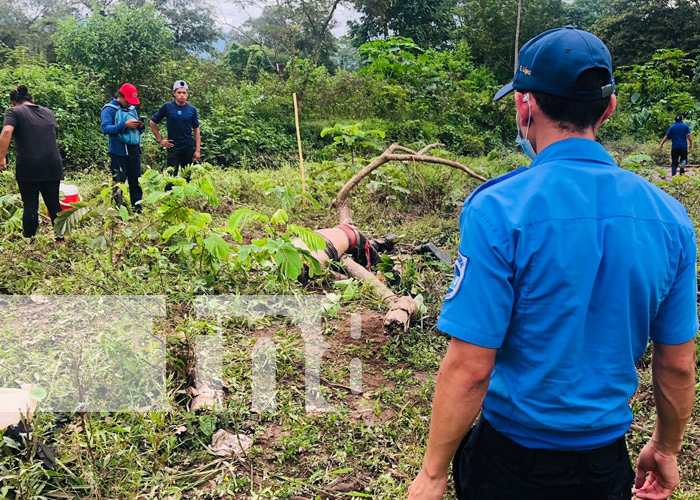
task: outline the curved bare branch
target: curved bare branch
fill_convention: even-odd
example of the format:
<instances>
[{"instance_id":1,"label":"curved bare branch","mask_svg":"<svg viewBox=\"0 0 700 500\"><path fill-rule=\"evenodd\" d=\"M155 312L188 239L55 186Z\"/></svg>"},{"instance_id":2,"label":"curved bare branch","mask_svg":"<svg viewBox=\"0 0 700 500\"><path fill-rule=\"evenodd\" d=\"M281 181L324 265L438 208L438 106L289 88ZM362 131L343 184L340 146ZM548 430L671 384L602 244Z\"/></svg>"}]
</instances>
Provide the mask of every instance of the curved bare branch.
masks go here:
<instances>
[{"instance_id":1,"label":"curved bare branch","mask_svg":"<svg viewBox=\"0 0 700 500\"><path fill-rule=\"evenodd\" d=\"M424 155L429 151L436 148L442 147L446 146L444 144L440 143L434 143L424 147L424 148L417 152L418 155Z\"/></svg>"},{"instance_id":2,"label":"curved bare branch","mask_svg":"<svg viewBox=\"0 0 700 500\"><path fill-rule=\"evenodd\" d=\"M341 189L331 206L337 209L340 224L352 224L352 214L349 199L349 195L361 181L375 169L391 161L409 161L438 164L449 166L460 170L475 178L485 182L486 178L476 173L467 167L455 161L438 157L426 155L425 152L442 145L438 143L427 146L415 154L395 154L396 151L411 151L395 142L388 149L349 180L346 183Z\"/></svg>"}]
</instances>

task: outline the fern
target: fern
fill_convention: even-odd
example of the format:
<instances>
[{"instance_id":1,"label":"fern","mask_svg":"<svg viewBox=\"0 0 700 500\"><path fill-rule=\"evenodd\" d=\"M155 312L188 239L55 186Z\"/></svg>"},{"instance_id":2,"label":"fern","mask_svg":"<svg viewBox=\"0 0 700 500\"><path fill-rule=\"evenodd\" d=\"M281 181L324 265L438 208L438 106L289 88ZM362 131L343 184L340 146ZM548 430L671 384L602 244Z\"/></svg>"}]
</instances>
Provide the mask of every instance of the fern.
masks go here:
<instances>
[{"instance_id":1,"label":"fern","mask_svg":"<svg viewBox=\"0 0 700 500\"><path fill-rule=\"evenodd\" d=\"M287 231L297 236L312 252L324 250L326 249L326 242L320 235L311 229L293 224L289 224L287 227Z\"/></svg>"},{"instance_id":2,"label":"fern","mask_svg":"<svg viewBox=\"0 0 700 500\"><path fill-rule=\"evenodd\" d=\"M266 215L254 210L245 208L243 209L239 209L234 212L229 219L228 226L230 228L240 230L251 221L258 221L266 223L270 220Z\"/></svg>"},{"instance_id":3,"label":"fern","mask_svg":"<svg viewBox=\"0 0 700 500\"><path fill-rule=\"evenodd\" d=\"M82 221L86 219L91 211L91 207L84 203L74 203L73 208L61 211L56 218L54 225L57 236L63 236L67 233L76 229Z\"/></svg>"}]
</instances>

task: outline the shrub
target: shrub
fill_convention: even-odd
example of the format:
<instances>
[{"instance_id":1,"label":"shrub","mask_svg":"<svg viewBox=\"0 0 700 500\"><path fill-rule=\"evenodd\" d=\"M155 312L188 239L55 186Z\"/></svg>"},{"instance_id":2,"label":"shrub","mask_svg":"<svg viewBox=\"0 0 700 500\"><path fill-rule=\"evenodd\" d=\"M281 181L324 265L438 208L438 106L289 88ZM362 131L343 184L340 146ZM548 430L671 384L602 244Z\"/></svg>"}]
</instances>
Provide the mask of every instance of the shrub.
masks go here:
<instances>
[{"instance_id":1,"label":"shrub","mask_svg":"<svg viewBox=\"0 0 700 500\"><path fill-rule=\"evenodd\" d=\"M0 87L4 103L9 104L9 92L19 84L26 84L36 103L50 109L55 115L58 126L58 141L65 167L69 169L91 167L97 158L106 161L107 140L100 134L100 112L104 101L101 90L92 77L82 70L68 66L64 67L49 63L37 57L32 57L22 49L5 52L8 61L0 70Z\"/></svg>"}]
</instances>

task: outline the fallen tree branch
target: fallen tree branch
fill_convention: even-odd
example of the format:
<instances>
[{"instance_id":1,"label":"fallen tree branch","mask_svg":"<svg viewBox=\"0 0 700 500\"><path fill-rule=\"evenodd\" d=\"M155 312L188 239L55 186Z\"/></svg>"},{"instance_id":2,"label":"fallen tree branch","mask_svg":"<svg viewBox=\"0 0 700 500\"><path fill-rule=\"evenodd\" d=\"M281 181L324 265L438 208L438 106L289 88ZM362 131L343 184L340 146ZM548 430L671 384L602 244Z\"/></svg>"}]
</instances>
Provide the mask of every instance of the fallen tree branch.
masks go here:
<instances>
[{"instance_id":1,"label":"fallen tree branch","mask_svg":"<svg viewBox=\"0 0 700 500\"><path fill-rule=\"evenodd\" d=\"M338 209L339 224L352 224L352 214L349 196L358 184L374 170L387 163L393 161L408 161L446 165L460 170L475 178L485 182L487 179L477 174L467 167L455 161L438 157L427 155L430 150L443 145L438 143L429 145L417 152L411 150L394 142L388 149L345 183L330 207ZM397 151L402 151L407 154L395 154Z\"/></svg>"},{"instance_id":2,"label":"fallen tree branch","mask_svg":"<svg viewBox=\"0 0 700 500\"><path fill-rule=\"evenodd\" d=\"M342 259L342 263L348 274L357 279L369 284L379 298L390 304L390 308L385 316L384 323L384 327L389 330L400 330L406 332L410 323L410 318L417 313L418 307L414 300L409 296L401 296L397 295L393 292L371 272L366 269L356 262L350 257L346 255Z\"/></svg>"}]
</instances>

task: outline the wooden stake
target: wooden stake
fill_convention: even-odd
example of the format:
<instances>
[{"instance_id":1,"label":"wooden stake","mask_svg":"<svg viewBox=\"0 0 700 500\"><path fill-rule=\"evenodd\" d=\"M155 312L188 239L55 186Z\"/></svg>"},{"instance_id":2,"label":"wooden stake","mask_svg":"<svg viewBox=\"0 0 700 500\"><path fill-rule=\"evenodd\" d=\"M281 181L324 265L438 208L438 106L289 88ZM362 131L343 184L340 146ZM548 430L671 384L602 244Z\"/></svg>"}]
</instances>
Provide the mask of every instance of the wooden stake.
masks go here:
<instances>
[{"instance_id":1,"label":"wooden stake","mask_svg":"<svg viewBox=\"0 0 700 500\"><path fill-rule=\"evenodd\" d=\"M294 93L293 96L295 116L296 133L297 137L299 156L300 166L301 172L302 194L302 203L304 210L306 207L306 196L305 171L302 147L300 132L299 117L299 113L297 97L297 93Z\"/></svg>"}]
</instances>

